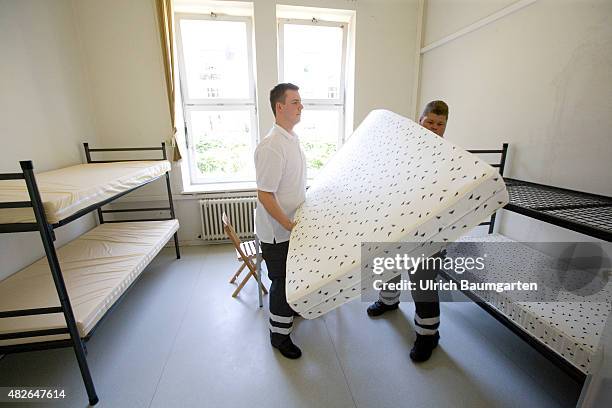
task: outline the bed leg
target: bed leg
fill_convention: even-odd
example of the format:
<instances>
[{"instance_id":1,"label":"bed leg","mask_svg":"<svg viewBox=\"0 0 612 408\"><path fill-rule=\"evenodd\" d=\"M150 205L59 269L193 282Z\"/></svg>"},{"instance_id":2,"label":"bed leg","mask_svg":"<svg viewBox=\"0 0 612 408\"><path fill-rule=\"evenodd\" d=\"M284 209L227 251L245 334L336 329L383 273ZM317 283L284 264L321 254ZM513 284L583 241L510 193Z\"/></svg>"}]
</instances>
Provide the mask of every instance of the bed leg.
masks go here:
<instances>
[{"instance_id":1,"label":"bed leg","mask_svg":"<svg viewBox=\"0 0 612 408\"><path fill-rule=\"evenodd\" d=\"M179 246L178 241L178 233L175 232L174 235L174 242L176 253L176 258L179 259L181 258Z\"/></svg>"},{"instance_id":2,"label":"bed leg","mask_svg":"<svg viewBox=\"0 0 612 408\"><path fill-rule=\"evenodd\" d=\"M490 222L488 232L488 234L492 234L494 231L496 217L496 213L494 213L491 215Z\"/></svg>"},{"instance_id":3,"label":"bed leg","mask_svg":"<svg viewBox=\"0 0 612 408\"><path fill-rule=\"evenodd\" d=\"M95 405L98 401L98 399L85 355L84 346L77 328L76 321L70 302L54 243L53 227L47 221L40 194L34 178L33 169L31 162L23 162L22 160L21 165L28 190L32 203L32 208L34 212L42 242L56 290L73 346L73 347L88 396L91 405Z\"/></svg>"},{"instance_id":4,"label":"bed leg","mask_svg":"<svg viewBox=\"0 0 612 408\"><path fill-rule=\"evenodd\" d=\"M87 392L90 405L95 405L99 401L93 382L86 359L86 353L85 348L82 342L79 338L73 338L73 348L75 352L77 359L78 364L80 369L83 381Z\"/></svg>"}]
</instances>

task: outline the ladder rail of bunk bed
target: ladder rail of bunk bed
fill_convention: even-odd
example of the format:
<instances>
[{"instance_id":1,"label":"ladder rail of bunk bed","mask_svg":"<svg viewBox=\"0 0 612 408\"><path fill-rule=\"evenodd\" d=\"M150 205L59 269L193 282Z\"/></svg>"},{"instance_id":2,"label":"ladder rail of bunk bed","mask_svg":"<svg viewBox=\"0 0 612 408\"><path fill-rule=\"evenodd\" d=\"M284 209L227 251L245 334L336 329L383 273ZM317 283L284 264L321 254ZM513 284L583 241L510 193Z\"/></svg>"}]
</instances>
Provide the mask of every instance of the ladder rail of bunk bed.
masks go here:
<instances>
[{"instance_id":1,"label":"ladder rail of bunk bed","mask_svg":"<svg viewBox=\"0 0 612 408\"><path fill-rule=\"evenodd\" d=\"M6 202L0 203L0 209L21 208L32 208L36 219L36 223L16 223L0 224L0 233L39 231L60 304L61 306L15 310L0 311L0 318L8 318L63 313L67 327L6 333L0 334L0 340L10 340L54 335L69 334L69 339L45 341L0 346L0 354L5 354L68 347L73 347L90 404L95 405L99 401L87 361L85 344L102 320L98 322L82 340L80 335L61 269L54 243L55 239L54 229L67 224L97 209L100 223L146 221L156 221L176 219L169 176L169 171L164 172L169 203L168 207L145 208L120 210L102 210L103 206L133 191L158 179L158 177L134 188L119 193L110 198L84 208L54 224L48 222L34 172L33 162L29 161L19 161L23 173L12 173L0 174L0 180L24 180L31 201ZM104 220L103 213L151 211L163 211L169 211L170 218L141 219L116 221ZM142 161L135 160L96 161L91 159L91 152L144 151L161 151L163 159L149 159L149 161L168 160L164 141L160 147L92 149L84 142L87 163L105 163L119 161ZM177 259L181 258L178 243L178 234L175 232L173 237ZM115 303L125 296L127 289ZM112 307L104 313L106 315L114 308Z\"/></svg>"},{"instance_id":2,"label":"ladder rail of bunk bed","mask_svg":"<svg viewBox=\"0 0 612 408\"><path fill-rule=\"evenodd\" d=\"M508 149L508 143L503 143L501 149L472 149L466 150L473 154L500 154L500 161L497 163L490 163L491 166L499 169L500 176L503 176L506 160ZM478 226L482 226L489 225L488 232L489 234L493 233L495 224L496 216L496 212L490 216L489 221L480 223Z\"/></svg>"}]
</instances>

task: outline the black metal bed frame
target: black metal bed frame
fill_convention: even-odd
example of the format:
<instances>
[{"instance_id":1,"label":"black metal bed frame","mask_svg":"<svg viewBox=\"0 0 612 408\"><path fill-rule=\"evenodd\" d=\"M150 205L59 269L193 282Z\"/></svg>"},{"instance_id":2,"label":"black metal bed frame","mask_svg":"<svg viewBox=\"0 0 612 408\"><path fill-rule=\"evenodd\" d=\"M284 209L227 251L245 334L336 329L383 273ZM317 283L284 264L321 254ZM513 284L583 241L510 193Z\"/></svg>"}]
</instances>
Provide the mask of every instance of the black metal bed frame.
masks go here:
<instances>
[{"instance_id":1,"label":"black metal bed frame","mask_svg":"<svg viewBox=\"0 0 612 408\"><path fill-rule=\"evenodd\" d=\"M504 209L603 240L612 243L612 197L604 196L509 178L504 178L510 198ZM513 322L498 313L495 317L553 362L580 384L585 384L587 375L558 354L536 340ZM509 320L505 323L502 319Z\"/></svg>"},{"instance_id":2,"label":"black metal bed frame","mask_svg":"<svg viewBox=\"0 0 612 408\"><path fill-rule=\"evenodd\" d=\"M503 173L505 166L508 148L508 143L502 143L502 149L478 149L466 150L473 154L501 154L499 163L494 163L490 164L491 166L499 169L499 173L503 176ZM489 221L478 224L481 226L488 225L489 227L488 232L489 234L493 233L495 224L496 217L496 213L493 213L491 216Z\"/></svg>"},{"instance_id":3,"label":"black metal bed frame","mask_svg":"<svg viewBox=\"0 0 612 408\"><path fill-rule=\"evenodd\" d=\"M509 195L509 202L504 209L610 242L612 238L612 198L604 196L550 186L509 178L504 178ZM524 329L474 293L462 290L463 294L479 305L484 310L570 376L576 383L583 384L586 380L587 375L564 358L528 333ZM503 177L508 144L504 142L502 150L468 150L472 153L501 153L501 162L491 165L498 168ZM489 221L479 225L489 225L489 233L493 232L495 217L494 213ZM440 274L444 278L458 283L456 278L441 270Z\"/></svg>"},{"instance_id":4,"label":"black metal bed frame","mask_svg":"<svg viewBox=\"0 0 612 408\"><path fill-rule=\"evenodd\" d=\"M600 239L612 243L612 197L608 197L589 193L540 184L509 178L505 178L510 200L504 209Z\"/></svg>"},{"instance_id":5,"label":"black metal bed frame","mask_svg":"<svg viewBox=\"0 0 612 408\"><path fill-rule=\"evenodd\" d=\"M79 334L54 244L55 238L54 229L67 224L97 209L99 224L116 222L157 221L175 219L175 214L170 183L169 172L164 172L168 197L168 207L142 208L115 210L102 210L103 206L159 178L155 179L80 210L54 224L50 224L47 220L31 161L20 161L22 173L12 173L0 174L0 180L24 180L30 197L30 201L8 202L0 203L0 209L15 208L32 208L36 219L36 223L16 223L0 224L0 233L39 231L61 306L5 311L0 311L0 318L5 318L62 313L66 321L66 328L61 328L26 331L0 334L0 340L20 339L62 334L70 334L70 339L57 340L0 346L0 354L4 354L67 347L73 347L88 396L90 405L94 405L99 401L87 363L85 341L87 341L102 319L94 327L87 336L82 339ZM165 145L162 141L161 147L91 149L86 142L84 146L87 163L100 163L134 161L141 161L145 159L133 160L91 160L91 152L161 151L162 159L147 159L151 161L167 160ZM158 218L109 221L104 219L104 214L136 212L142 211L168 211L171 215L166 218ZM177 260L181 258L178 242L178 235L175 231L173 236ZM129 290L129 287L115 303L116 305ZM104 314L106 316L113 307Z\"/></svg>"}]
</instances>

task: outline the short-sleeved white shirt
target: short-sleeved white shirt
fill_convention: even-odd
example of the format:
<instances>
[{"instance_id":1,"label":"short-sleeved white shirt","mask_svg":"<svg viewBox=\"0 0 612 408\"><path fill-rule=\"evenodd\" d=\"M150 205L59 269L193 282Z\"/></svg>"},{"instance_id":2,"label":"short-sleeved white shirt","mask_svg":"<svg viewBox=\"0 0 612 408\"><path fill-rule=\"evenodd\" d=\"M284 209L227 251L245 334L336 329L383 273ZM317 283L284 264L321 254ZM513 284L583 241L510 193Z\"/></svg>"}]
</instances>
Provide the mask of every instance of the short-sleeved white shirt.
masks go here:
<instances>
[{"instance_id":1,"label":"short-sleeved white shirt","mask_svg":"<svg viewBox=\"0 0 612 408\"><path fill-rule=\"evenodd\" d=\"M298 206L305 201L306 181L306 161L297 136L294 132L289 132L275 123L266 137L260 142L255 151L254 157L255 165L257 190L274 193L282 209L292 221ZM279 243L288 241L291 233L278 223L266 210L258 199L256 218L256 226L257 234L261 242L270 243Z\"/></svg>"}]
</instances>

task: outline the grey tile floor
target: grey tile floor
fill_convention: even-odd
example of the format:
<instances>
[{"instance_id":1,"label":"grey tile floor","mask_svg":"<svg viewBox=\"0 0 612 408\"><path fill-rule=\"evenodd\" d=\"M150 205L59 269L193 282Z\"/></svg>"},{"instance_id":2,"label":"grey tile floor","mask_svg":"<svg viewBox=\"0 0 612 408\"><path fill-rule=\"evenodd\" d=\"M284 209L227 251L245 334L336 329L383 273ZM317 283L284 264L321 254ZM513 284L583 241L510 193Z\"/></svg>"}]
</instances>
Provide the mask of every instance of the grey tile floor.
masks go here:
<instances>
[{"instance_id":1,"label":"grey tile floor","mask_svg":"<svg viewBox=\"0 0 612 408\"><path fill-rule=\"evenodd\" d=\"M172 249L166 249L153 261L127 295L103 321L87 344L89 365L100 399L98 407L359 407L568 407L576 404L581 389L562 372L473 303L442 303L441 344L429 361L420 365L412 364L407 353L415 337L412 324L413 304L403 303L400 310L383 318L369 319L365 313L366 304L357 300L313 321L297 319L293 337L305 353L299 361L286 360L268 345L266 308L257 307L256 285L251 281L236 300L230 297L233 287L227 281L237 265L231 246L183 247L183 259L176 261ZM66 389L65 400L42 404L19 403L18 407L36 406L86 407L87 398L73 353L69 348L9 355L0 360L0 386L43 386Z\"/></svg>"}]
</instances>

